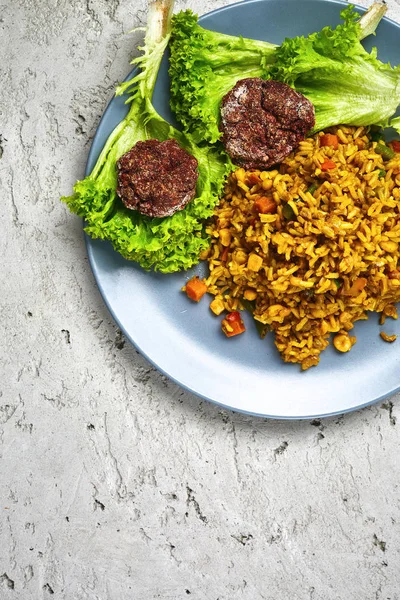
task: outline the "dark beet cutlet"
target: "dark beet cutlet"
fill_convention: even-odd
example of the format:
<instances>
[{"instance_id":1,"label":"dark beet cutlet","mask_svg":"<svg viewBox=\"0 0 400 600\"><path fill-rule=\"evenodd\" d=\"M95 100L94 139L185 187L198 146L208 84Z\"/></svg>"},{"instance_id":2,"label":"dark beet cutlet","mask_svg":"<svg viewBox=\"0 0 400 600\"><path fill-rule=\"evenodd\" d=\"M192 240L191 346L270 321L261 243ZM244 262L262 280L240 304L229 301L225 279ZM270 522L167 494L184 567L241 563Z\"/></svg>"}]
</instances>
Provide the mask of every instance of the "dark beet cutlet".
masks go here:
<instances>
[{"instance_id":1,"label":"dark beet cutlet","mask_svg":"<svg viewBox=\"0 0 400 600\"><path fill-rule=\"evenodd\" d=\"M118 175L118 182L117 193L126 207L139 212L150 217L164 217L169 216L182 209L195 197L198 174L198 162L195 158L179 146L176 140L170 139L162 142L153 139L138 143L117 161Z\"/></svg>"},{"instance_id":2,"label":"dark beet cutlet","mask_svg":"<svg viewBox=\"0 0 400 600\"><path fill-rule=\"evenodd\" d=\"M248 78L239 81L223 98L221 108L221 123L220 128L223 133L222 140L226 150L234 163L247 169L265 169L282 161L305 137L307 133L315 124L315 118L314 107L308 99L285 84L271 80L266 81L259 78Z\"/></svg>"}]
</instances>

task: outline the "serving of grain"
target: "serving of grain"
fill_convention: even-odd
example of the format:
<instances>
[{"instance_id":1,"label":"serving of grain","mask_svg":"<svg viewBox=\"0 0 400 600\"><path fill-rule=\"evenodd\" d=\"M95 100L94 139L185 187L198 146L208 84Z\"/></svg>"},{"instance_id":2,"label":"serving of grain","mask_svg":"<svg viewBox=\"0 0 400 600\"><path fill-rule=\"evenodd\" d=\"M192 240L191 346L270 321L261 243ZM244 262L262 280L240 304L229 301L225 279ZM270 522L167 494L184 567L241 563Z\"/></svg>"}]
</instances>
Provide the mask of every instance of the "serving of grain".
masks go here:
<instances>
[{"instance_id":1,"label":"serving of grain","mask_svg":"<svg viewBox=\"0 0 400 600\"><path fill-rule=\"evenodd\" d=\"M217 314L251 307L255 319L274 333L276 346L284 361L298 363L305 369L318 364L320 354L328 345L332 333L334 347L341 352L348 352L357 339L349 333L357 320L368 318L368 311L375 311L387 317L397 318L395 303L400 302L400 276L399 253L400 231L400 155L380 141L372 141L368 128L340 126L308 138L276 168L268 171L246 171L240 168L231 174L222 199L208 228L212 243L208 258L209 275L205 283L214 298L210 308Z\"/></svg>"}]
</instances>

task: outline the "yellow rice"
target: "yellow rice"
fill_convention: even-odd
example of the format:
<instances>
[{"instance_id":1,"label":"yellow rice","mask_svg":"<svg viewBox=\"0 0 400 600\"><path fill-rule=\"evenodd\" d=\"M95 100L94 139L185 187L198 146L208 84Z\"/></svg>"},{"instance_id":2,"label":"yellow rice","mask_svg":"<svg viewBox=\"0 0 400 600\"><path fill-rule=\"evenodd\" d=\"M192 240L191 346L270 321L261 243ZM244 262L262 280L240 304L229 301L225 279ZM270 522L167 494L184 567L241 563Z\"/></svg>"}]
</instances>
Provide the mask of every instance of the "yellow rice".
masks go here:
<instances>
[{"instance_id":1,"label":"yellow rice","mask_svg":"<svg viewBox=\"0 0 400 600\"><path fill-rule=\"evenodd\" d=\"M213 239L208 259L210 273L206 281L209 292L215 296L214 303L229 311L243 309L241 298L254 299L256 319L274 332L276 345L284 361L298 363L305 369L318 364L320 353L327 347L331 333L335 333L334 344L338 350L348 351L356 340L349 332L357 320L367 319L367 311L375 311L397 319L395 303L400 301L400 264L398 267L400 234L400 153L387 162L375 150L377 142L371 142L366 128L340 126L329 131L338 135L339 147L320 146L322 132L305 140L278 168L266 171L247 172L241 168L232 173L208 231ZM252 205L261 196L272 198L276 204L276 213L258 215ZM333 170L323 171L320 167L327 158L338 166ZM316 180L320 186L312 193L306 191Z\"/></svg>"}]
</instances>

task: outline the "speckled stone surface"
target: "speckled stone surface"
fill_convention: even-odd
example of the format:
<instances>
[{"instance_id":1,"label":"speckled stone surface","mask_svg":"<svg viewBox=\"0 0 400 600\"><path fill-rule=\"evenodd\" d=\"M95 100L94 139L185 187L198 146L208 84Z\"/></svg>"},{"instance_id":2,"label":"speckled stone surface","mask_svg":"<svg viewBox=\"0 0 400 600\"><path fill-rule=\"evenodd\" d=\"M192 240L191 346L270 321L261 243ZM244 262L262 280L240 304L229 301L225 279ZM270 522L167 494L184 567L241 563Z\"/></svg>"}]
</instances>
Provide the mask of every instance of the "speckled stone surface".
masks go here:
<instances>
[{"instance_id":1,"label":"speckled stone surface","mask_svg":"<svg viewBox=\"0 0 400 600\"><path fill-rule=\"evenodd\" d=\"M0 10L0 154L2 283L1 287L0 468L0 600L140 600L192 598L198 600L396 600L400 599L399 405L396 396L361 412L322 421L284 422L263 420L223 411L187 393L154 370L124 339L105 308L88 265L80 219L68 213L58 196L69 193L76 178L82 176L92 137L116 82L129 71L128 63L142 34L124 35L133 27L146 24L145 0L6 0ZM190 7L201 13L229 3L221 0L179 1L176 9ZM400 21L399 0L389 0L389 16Z\"/></svg>"}]
</instances>

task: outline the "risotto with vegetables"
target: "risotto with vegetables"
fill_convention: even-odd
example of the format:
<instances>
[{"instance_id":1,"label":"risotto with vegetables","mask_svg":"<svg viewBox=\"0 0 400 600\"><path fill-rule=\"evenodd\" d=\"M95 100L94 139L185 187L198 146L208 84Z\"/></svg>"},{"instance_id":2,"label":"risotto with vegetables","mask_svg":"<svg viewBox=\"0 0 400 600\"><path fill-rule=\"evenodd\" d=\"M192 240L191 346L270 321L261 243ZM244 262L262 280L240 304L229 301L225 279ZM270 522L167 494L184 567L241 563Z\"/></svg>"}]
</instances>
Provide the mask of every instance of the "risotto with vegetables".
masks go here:
<instances>
[{"instance_id":1,"label":"risotto with vegetables","mask_svg":"<svg viewBox=\"0 0 400 600\"><path fill-rule=\"evenodd\" d=\"M367 319L367 311L381 312L381 323L388 317L397 318L395 303L400 301L400 274L399 255L400 229L400 158L398 142L387 144L368 128L339 126L306 139L275 169L263 171L238 169L230 175L223 198L217 208L208 229L212 242L208 255L209 275L205 282L209 293L214 296L210 308L217 315L229 311L223 327L230 326L239 320L231 315L242 309L251 310L262 336L269 330L273 331L276 345L284 361L301 364L302 370L318 364L320 354L328 345L332 332L335 349L344 352L349 350L357 339L350 334L356 320ZM237 328L238 334L245 328Z\"/></svg>"}]
</instances>

